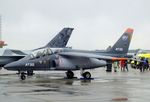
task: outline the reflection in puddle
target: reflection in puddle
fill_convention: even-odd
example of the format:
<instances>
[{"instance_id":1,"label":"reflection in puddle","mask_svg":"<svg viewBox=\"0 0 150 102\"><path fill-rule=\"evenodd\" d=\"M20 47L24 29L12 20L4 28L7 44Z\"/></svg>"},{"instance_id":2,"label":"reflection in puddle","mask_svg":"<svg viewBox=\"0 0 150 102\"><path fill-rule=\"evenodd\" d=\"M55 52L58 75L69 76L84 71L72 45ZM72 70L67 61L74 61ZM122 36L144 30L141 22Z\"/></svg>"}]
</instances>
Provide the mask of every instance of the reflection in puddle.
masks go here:
<instances>
[{"instance_id":1,"label":"reflection in puddle","mask_svg":"<svg viewBox=\"0 0 150 102\"><path fill-rule=\"evenodd\" d=\"M55 93L59 94L68 95L78 96L82 95L86 95L88 93L82 92L82 90L78 87L81 85L89 85L91 82L91 80L87 80L71 79L65 79L61 78L57 79L45 79L39 78L41 79L28 79L24 81L19 80L15 81L17 80L8 81L7 84L7 88L12 90L5 91L3 94L9 95L13 96L11 95L17 95L15 94L19 95L23 94L28 95L50 95Z\"/></svg>"},{"instance_id":2,"label":"reflection in puddle","mask_svg":"<svg viewBox=\"0 0 150 102\"><path fill-rule=\"evenodd\" d=\"M37 90L38 89L30 91L33 92L47 92L54 91L58 92L60 90L58 89L41 89Z\"/></svg>"},{"instance_id":3,"label":"reflection in puddle","mask_svg":"<svg viewBox=\"0 0 150 102\"><path fill-rule=\"evenodd\" d=\"M66 79L60 76L61 77L50 77L53 75L45 75L47 76L41 75L36 75L32 77L28 77L26 80L22 81L16 76L18 75L2 75L0 78L0 101L11 102L19 101L24 102L73 102L77 102L75 101L82 102L94 102L110 102L119 101L117 100L124 102L124 101L131 102L147 102L149 101L150 87L150 78L147 73L137 74L139 75L132 74L131 70L128 76L127 77L128 72L127 74L121 73L117 75L111 74L105 74L100 72L101 76L97 76L94 80L82 80L75 78L77 79Z\"/></svg>"}]
</instances>

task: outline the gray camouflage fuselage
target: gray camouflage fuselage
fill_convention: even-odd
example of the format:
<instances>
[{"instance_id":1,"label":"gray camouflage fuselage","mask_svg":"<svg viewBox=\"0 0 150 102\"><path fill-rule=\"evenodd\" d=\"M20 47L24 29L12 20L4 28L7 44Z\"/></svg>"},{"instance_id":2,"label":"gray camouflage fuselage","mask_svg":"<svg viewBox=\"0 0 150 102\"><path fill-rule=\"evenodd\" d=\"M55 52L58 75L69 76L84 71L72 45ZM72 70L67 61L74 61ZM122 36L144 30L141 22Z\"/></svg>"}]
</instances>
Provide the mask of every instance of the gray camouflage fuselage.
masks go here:
<instances>
[{"instance_id":1,"label":"gray camouflage fuselage","mask_svg":"<svg viewBox=\"0 0 150 102\"><path fill-rule=\"evenodd\" d=\"M107 61L112 61L115 57L115 59L118 57L126 57L131 39L133 31L132 29L127 29L119 39L113 46L113 47L108 50L104 51L96 51L80 50L76 50L68 48L52 48L40 49L42 50L31 54L20 60L6 65L6 66L3 67L8 70L20 71L37 70L73 70L86 69L90 69L97 68L102 66L106 66L107 63L108 65Z\"/></svg>"}]
</instances>

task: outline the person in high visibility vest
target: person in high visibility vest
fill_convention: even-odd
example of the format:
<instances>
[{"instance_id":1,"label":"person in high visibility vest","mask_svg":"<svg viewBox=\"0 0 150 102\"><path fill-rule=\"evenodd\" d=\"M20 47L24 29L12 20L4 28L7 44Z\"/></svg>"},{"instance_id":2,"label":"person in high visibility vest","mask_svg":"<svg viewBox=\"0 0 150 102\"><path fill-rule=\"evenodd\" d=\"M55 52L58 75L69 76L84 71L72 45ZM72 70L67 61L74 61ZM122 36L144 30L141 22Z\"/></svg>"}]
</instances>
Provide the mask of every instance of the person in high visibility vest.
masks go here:
<instances>
[{"instance_id":1,"label":"person in high visibility vest","mask_svg":"<svg viewBox=\"0 0 150 102\"><path fill-rule=\"evenodd\" d=\"M113 63L114 72L117 72L118 64L117 60L116 62L115 60Z\"/></svg>"}]
</instances>

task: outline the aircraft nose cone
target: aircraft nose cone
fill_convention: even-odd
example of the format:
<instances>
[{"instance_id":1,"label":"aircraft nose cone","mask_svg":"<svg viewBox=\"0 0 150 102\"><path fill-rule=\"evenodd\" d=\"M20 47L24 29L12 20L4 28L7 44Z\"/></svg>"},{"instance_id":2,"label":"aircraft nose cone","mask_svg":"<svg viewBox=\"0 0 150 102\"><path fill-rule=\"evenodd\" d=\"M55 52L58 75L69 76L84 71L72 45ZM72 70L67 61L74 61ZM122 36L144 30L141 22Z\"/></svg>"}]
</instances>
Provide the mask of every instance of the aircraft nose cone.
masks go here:
<instances>
[{"instance_id":1,"label":"aircraft nose cone","mask_svg":"<svg viewBox=\"0 0 150 102\"><path fill-rule=\"evenodd\" d=\"M5 68L3 69L12 70L16 67L16 62L12 62L12 63L7 64L3 67Z\"/></svg>"}]
</instances>

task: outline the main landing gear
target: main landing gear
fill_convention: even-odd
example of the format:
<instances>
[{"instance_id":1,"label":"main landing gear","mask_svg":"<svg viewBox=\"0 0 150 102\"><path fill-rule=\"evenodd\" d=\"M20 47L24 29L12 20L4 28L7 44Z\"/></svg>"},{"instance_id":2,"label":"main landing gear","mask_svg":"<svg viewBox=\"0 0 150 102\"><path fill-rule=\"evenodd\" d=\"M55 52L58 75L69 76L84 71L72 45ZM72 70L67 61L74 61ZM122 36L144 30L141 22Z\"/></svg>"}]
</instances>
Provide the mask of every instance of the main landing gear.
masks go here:
<instances>
[{"instance_id":1,"label":"main landing gear","mask_svg":"<svg viewBox=\"0 0 150 102\"><path fill-rule=\"evenodd\" d=\"M81 67L80 72L81 76L85 79L91 79L91 75L90 72L86 71L84 73L84 71Z\"/></svg>"},{"instance_id":2,"label":"main landing gear","mask_svg":"<svg viewBox=\"0 0 150 102\"><path fill-rule=\"evenodd\" d=\"M86 71L88 72L85 72L82 74L83 78L87 79L91 79L91 75L90 72Z\"/></svg>"},{"instance_id":3,"label":"main landing gear","mask_svg":"<svg viewBox=\"0 0 150 102\"><path fill-rule=\"evenodd\" d=\"M87 71L85 72L84 73L82 69L81 74L81 76L85 79L91 79L91 73ZM73 79L74 77L74 73L70 70L69 69L66 73L67 78L69 79Z\"/></svg>"},{"instance_id":4,"label":"main landing gear","mask_svg":"<svg viewBox=\"0 0 150 102\"><path fill-rule=\"evenodd\" d=\"M74 78L74 73L70 70L69 69L66 73L67 78L70 79Z\"/></svg>"}]
</instances>

